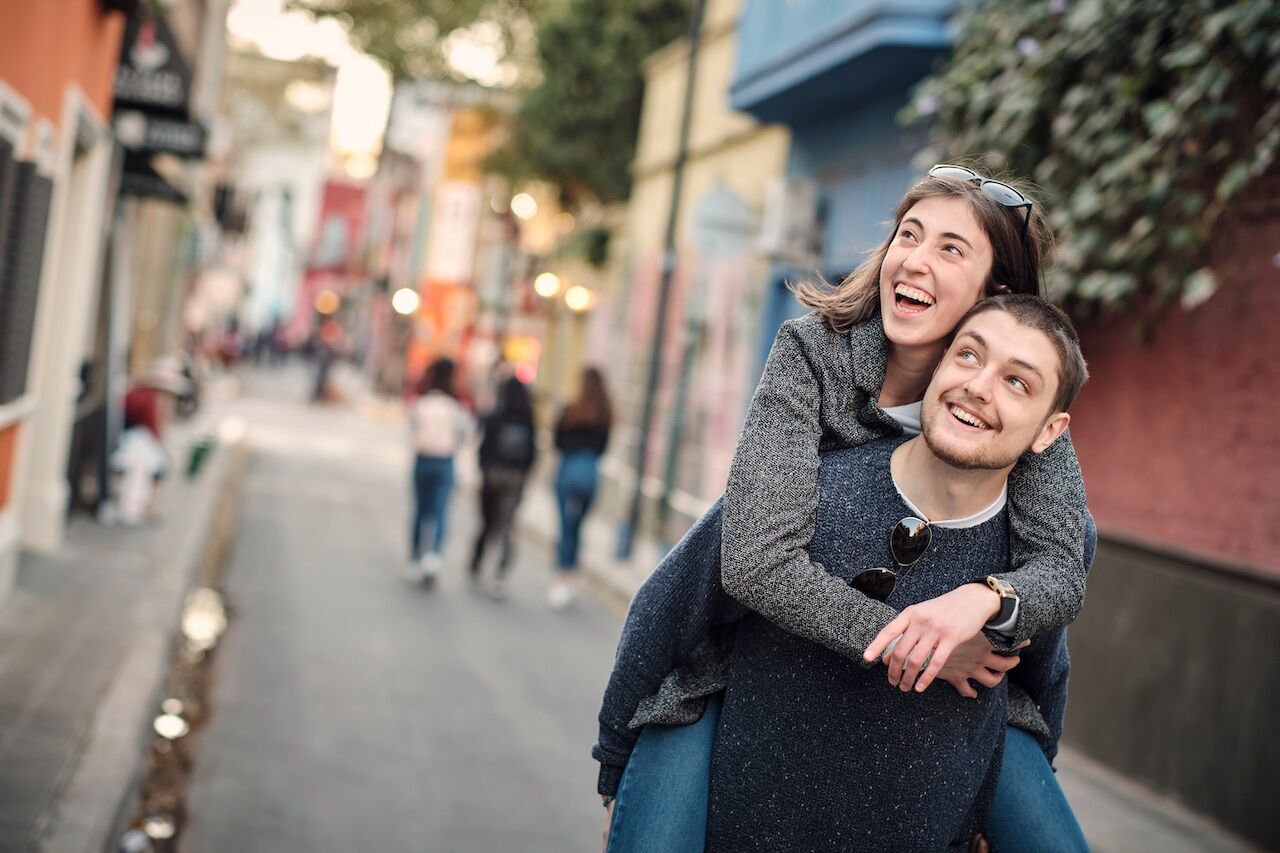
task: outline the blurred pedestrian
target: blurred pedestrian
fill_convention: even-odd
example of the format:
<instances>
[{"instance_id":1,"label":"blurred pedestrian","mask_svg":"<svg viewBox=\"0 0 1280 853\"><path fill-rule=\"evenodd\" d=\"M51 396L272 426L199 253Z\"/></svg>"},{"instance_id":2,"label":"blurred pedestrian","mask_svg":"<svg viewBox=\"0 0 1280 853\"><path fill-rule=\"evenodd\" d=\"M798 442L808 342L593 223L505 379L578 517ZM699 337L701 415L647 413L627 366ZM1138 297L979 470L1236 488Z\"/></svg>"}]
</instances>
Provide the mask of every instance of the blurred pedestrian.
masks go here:
<instances>
[{"instance_id":1,"label":"blurred pedestrian","mask_svg":"<svg viewBox=\"0 0 1280 853\"><path fill-rule=\"evenodd\" d=\"M455 392L455 364L450 358L440 358L429 366L423 377L419 390L420 396L411 406L409 416L412 444L415 455L413 478L415 502L411 531L411 562L405 576L412 582L434 582L441 566L441 556L447 530L447 513L454 483L454 456L464 442L469 426L469 416L457 400ZM424 544L424 524L432 527L430 540Z\"/></svg>"},{"instance_id":2,"label":"blurred pedestrian","mask_svg":"<svg viewBox=\"0 0 1280 853\"><path fill-rule=\"evenodd\" d=\"M555 487L561 522L557 553L557 572L548 594L549 604L558 609L567 606L574 596L583 521L593 502L597 488L599 460L607 445L612 422L612 409L602 374L597 368L589 367L582 371L579 395L561 414L555 429L555 446L562 456Z\"/></svg>"},{"instance_id":3,"label":"blurred pedestrian","mask_svg":"<svg viewBox=\"0 0 1280 853\"><path fill-rule=\"evenodd\" d=\"M505 586L513 554L512 527L528 473L536 457L535 435L532 402L527 387L517 378L509 377L500 384L495 408L482 419L480 426L483 435L479 449L479 461L482 477L480 500L481 504L482 526L475 542L469 575L474 582L480 580L484 556L488 546L496 540L500 541L500 553L491 589L496 598L505 598Z\"/></svg>"},{"instance_id":4,"label":"blurred pedestrian","mask_svg":"<svg viewBox=\"0 0 1280 853\"><path fill-rule=\"evenodd\" d=\"M150 371L136 382L124 396L124 428L117 446L110 458L110 469L120 477L118 510L120 520L127 524L140 524L148 517L156 518L159 514L156 503L156 488L170 468L170 457L162 442L166 425L173 417L176 397L188 392L190 383L183 375L176 359L166 358L158 359Z\"/></svg>"}]
</instances>

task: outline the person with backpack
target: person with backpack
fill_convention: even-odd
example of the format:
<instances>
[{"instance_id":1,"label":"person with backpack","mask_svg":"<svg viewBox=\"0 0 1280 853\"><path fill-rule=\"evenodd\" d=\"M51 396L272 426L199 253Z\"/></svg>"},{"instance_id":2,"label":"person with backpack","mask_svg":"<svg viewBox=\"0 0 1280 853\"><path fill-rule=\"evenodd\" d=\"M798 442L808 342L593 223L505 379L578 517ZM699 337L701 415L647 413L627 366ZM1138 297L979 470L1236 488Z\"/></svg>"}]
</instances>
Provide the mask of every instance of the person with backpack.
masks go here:
<instances>
[{"instance_id":1,"label":"person with backpack","mask_svg":"<svg viewBox=\"0 0 1280 853\"><path fill-rule=\"evenodd\" d=\"M518 378L510 377L501 383L495 408L480 422L482 437L479 449L479 461L482 477L480 497L482 525L475 542L469 575L474 583L480 581L484 557L489 545L496 540L500 541L500 554L491 589L494 598L505 598L507 577L513 555L512 526L528 474L536 457L535 433L532 403L527 387Z\"/></svg>"}]
</instances>

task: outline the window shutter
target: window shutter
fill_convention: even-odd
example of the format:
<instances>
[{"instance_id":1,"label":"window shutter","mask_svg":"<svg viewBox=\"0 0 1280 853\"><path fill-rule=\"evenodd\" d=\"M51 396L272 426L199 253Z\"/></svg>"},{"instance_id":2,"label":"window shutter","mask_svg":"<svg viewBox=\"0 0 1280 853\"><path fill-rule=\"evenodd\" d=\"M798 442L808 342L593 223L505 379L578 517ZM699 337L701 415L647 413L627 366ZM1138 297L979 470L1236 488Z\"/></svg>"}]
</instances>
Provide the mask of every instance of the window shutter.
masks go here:
<instances>
[{"instance_id":1,"label":"window shutter","mask_svg":"<svg viewBox=\"0 0 1280 853\"><path fill-rule=\"evenodd\" d=\"M52 182L37 172L34 163L20 162L11 168L11 185L7 222L4 231L4 250L0 255L0 404L14 400L25 392L40 278L52 191Z\"/></svg>"}]
</instances>

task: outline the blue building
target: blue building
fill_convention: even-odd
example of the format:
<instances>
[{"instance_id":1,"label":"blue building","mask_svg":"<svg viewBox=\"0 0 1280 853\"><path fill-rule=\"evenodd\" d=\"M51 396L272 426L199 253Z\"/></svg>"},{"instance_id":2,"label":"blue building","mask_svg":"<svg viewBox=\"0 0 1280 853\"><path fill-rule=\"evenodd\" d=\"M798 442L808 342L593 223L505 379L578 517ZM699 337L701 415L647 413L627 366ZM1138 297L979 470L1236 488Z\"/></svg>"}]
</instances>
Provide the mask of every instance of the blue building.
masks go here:
<instances>
[{"instance_id":1,"label":"blue building","mask_svg":"<svg viewBox=\"0 0 1280 853\"><path fill-rule=\"evenodd\" d=\"M740 21L737 67L731 89L731 106L765 121L786 124L793 133L787 178L816 190L818 240L816 266L832 282L847 273L885 236L885 223L900 197L919 174L911 160L927 143L927 130L900 127L896 115L910 100L912 87L931 71L951 44L949 21L953 0L920 0L908 3L879 0L746 0ZM785 288L785 280L814 272L793 262L779 262L762 329L762 361L779 323L801 310Z\"/></svg>"}]
</instances>

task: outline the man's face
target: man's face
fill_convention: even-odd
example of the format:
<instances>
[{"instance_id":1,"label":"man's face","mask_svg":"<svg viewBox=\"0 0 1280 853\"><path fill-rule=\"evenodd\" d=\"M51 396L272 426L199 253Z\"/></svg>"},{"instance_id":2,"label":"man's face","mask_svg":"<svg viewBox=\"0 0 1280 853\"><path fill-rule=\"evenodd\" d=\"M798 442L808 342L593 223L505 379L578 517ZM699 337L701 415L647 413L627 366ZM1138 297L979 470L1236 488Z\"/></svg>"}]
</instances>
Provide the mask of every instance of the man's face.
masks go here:
<instances>
[{"instance_id":1,"label":"man's face","mask_svg":"<svg viewBox=\"0 0 1280 853\"><path fill-rule=\"evenodd\" d=\"M1029 448L1039 454L1065 430L1070 415L1050 412L1059 382L1059 356L1046 334L1018 323L1012 315L1000 310L988 310L974 316L961 327L936 370L923 400L922 431L926 444L937 457L956 468L996 470L1011 467Z\"/></svg>"}]
</instances>

